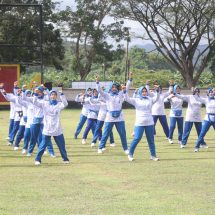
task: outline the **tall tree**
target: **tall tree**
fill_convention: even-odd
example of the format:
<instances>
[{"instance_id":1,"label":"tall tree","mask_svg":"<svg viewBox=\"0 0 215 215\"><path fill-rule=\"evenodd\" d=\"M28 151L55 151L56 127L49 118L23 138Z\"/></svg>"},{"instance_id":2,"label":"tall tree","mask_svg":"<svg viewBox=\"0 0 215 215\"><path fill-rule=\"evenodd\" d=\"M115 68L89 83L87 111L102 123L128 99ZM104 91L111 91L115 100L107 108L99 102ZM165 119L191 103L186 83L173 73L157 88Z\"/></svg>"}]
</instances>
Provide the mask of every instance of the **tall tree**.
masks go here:
<instances>
[{"instance_id":1,"label":"tall tree","mask_svg":"<svg viewBox=\"0 0 215 215\"><path fill-rule=\"evenodd\" d=\"M180 72L188 88L196 85L199 79L199 78L207 64L211 54L215 41L213 33L215 26L214 22L215 8L215 0L141 0L124 0L117 2L117 16L123 17L137 21L141 24L147 34L149 39L154 43L157 49L164 57L171 64ZM202 42L204 45L202 49L200 49Z\"/></svg>"},{"instance_id":2,"label":"tall tree","mask_svg":"<svg viewBox=\"0 0 215 215\"><path fill-rule=\"evenodd\" d=\"M110 13L113 7L113 2L106 0L76 0L77 7L73 12L72 8L68 7L63 11L59 14L61 15L60 20L64 20L64 25L60 24L65 27L63 28L65 35L75 41L75 57L73 61L73 69L80 75L80 79L84 80L90 72L93 62L100 61L101 64L107 61L113 60L113 57L120 56L116 54L122 54L120 45L116 49L116 45L107 42L107 38L112 38L114 43L115 39L117 42L123 38L123 22L119 22L115 21L107 25L104 24L104 21ZM112 48L114 47L116 50Z\"/></svg>"},{"instance_id":3,"label":"tall tree","mask_svg":"<svg viewBox=\"0 0 215 215\"><path fill-rule=\"evenodd\" d=\"M0 4L0 45L1 49L0 56L0 62L33 63L37 63L40 59L39 46L40 38L40 24L39 7L17 7L5 6ZM43 10L43 37L42 39L43 43L44 65L53 65L59 68L60 64L60 60L62 60L64 56L64 52L63 41L59 29L56 28L53 23L55 20L55 16L54 12L56 4L49 0L40 1L36 0L16 0L12 1L8 0L2 0L1 3L4 4L36 4L41 3Z\"/></svg>"}]
</instances>

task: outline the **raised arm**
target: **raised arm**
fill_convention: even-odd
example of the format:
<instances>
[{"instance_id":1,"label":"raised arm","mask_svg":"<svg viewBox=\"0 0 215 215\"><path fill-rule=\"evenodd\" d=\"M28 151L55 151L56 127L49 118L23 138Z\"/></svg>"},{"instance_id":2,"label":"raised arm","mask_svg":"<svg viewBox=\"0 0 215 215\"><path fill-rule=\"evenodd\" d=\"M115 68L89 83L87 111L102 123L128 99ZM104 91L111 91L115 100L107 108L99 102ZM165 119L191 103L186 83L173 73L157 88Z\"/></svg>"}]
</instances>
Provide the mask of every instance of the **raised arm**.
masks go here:
<instances>
[{"instance_id":1,"label":"raised arm","mask_svg":"<svg viewBox=\"0 0 215 215\"><path fill-rule=\"evenodd\" d=\"M128 92L132 83L133 78L133 74L131 71L129 74L129 78L126 84L126 91Z\"/></svg>"},{"instance_id":2,"label":"raised arm","mask_svg":"<svg viewBox=\"0 0 215 215\"><path fill-rule=\"evenodd\" d=\"M25 100L24 102L21 96L20 97L19 95L17 100L20 105L25 107L28 108L28 104Z\"/></svg>"},{"instance_id":3,"label":"raised arm","mask_svg":"<svg viewBox=\"0 0 215 215\"><path fill-rule=\"evenodd\" d=\"M206 104L208 99L206 98L201 97L197 95L194 95L194 98L198 101L204 104Z\"/></svg>"},{"instance_id":4,"label":"raised arm","mask_svg":"<svg viewBox=\"0 0 215 215\"><path fill-rule=\"evenodd\" d=\"M152 102L153 104L157 102L160 96L160 93L155 92L153 97L152 98Z\"/></svg>"},{"instance_id":5,"label":"raised arm","mask_svg":"<svg viewBox=\"0 0 215 215\"><path fill-rule=\"evenodd\" d=\"M35 97L34 95L33 100L33 104L38 107L42 109L43 109L44 101L45 100L39 100L36 95Z\"/></svg>"},{"instance_id":6,"label":"raised arm","mask_svg":"<svg viewBox=\"0 0 215 215\"><path fill-rule=\"evenodd\" d=\"M133 105L134 107L136 104L136 99L134 98L129 97L128 93L126 91L124 94L124 100L129 103Z\"/></svg>"},{"instance_id":7,"label":"raised arm","mask_svg":"<svg viewBox=\"0 0 215 215\"><path fill-rule=\"evenodd\" d=\"M67 107L68 106L68 102L65 95L62 93L60 95L61 104L60 102L60 108L61 110Z\"/></svg>"},{"instance_id":8,"label":"raised arm","mask_svg":"<svg viewBox=\"0 0 215 215\"><path fill-rule=\"evenodd\" d=\"M190 97L185 95L179 94L176 93L175 96L178 98L184 100L182 101L187 101L188 103L189 98Z\"/></svg>"},{"instance_id":9,"label":"raised arm","mask_svg":"<svg viewBox=\"0 0 215 215\"><path fill-rule=\"evenodd\" d=\"M100 95L106 99L108 99L108 94L104 92L102 88L100 87L99 82L99 77L97 74L96 79L96 88L98 92L99 94L100 92Z\"/></svg>"}]
</instances>

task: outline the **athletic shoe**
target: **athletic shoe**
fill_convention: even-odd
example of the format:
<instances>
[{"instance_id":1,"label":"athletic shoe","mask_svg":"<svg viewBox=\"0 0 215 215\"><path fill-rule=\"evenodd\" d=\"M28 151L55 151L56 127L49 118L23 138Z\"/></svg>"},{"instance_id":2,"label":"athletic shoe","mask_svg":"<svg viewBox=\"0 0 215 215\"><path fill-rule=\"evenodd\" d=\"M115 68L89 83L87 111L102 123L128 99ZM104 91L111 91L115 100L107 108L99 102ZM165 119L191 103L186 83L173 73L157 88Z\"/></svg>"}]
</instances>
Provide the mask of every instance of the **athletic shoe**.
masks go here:
<instances>
[{"instance_id":1,"label":"athletic shoe","mask_svg":"<svg viewBox=\"0 0 215 215\"><path fill-rule=\"evenodd\" d=\"M26 149L22 149L22 154L26 154L27 150Z\"/></svg>"},{"instance_id":2,"label":"athletic shoe","mask_svg":"<svg viewBox=\"0 0 215 215\"><path fill-rule=\"evenodd\" d=\"M134 159L132 155L128 155L128 159L129 161L133 161Z\"/></svg>"},{"instance_id":3,"label":"athletic shoe","mask_svg":"<svg viewBox=\"0 0 215 215\"><path fill-rule=\"evenodd\" d=\"M9 140L7 144L9 146L11 146L12 144Z\"/></svg>"},{"instance_id":4,"label":"athletic shoe","mask_svg":"<svg viewBox=\"0 0 215 215\"><path fill-rule=\"evenodd\" d=\"M195 152L199 152L199 148L195 148L194 151Z\"/></svg>"},{"instance_id":5,"label":"athletic shoe","mask_svg":"<svg viewBox=\"0 0 215 215\"><path fill-rule=\"evenodd\" d=\"M35 165L38 166L42 163L38 161L35 161Z\"/></svg>"},{"instance_id":6,"label":"athletic shoe","mask_svg":"<svg viewBox=\"0 0 215 215\"><path fill-rule=\"evenodd\" d=\"M115 143L110 143L110 147L115 147L116 146Z\"/></svg>"},{"instance_id":7,"label":"athletic shoe","mask_svg":"<svg viewBox=\"0 0 215 215\"><path fill-rule=\"evenodd\" d=\"M46 155L47 155L47 151L45 150L43 154Z\"/></svg>"},{"instance_id":8,"label":"athletic shoe","mask_svg":"<svg viewBox=\"0 0 215 215\"><path fill-rule=\"evenodd\" d=\"M103 152L102 149L98 149L97 153L100 154L104 153Z\"/></svg>"},{"instance_id":9,"label":"athletic shoe","mask_svg":"<svg viewBox=\"0 0 215 215\"><path fill-rule=\"evenodd\" d=\"M28 154L25 156L30 157L33 155L31 153L26 153Z\"/></svg>"},{"instance_id":10,"label":"athletic shoe","mask_svg":"<svg viewBox=\"0 0 215 215\"><path fill-rule=\"evenodd\" d=\"M6 140L9 140L11 138L7 137Z\"/></svg>"},{"instance_id":11,"label":"athletic shoe","mask_svg":"<svg viewBox=\"0 0 215 215\"><path fill-rule=\"evenodd\" d=\"M77 135L75 133L74 135L74 139L77 139Z\"/></svg>"},{"instance_id":12,"label":"athletic shoe","mask_svg":"<svg viewBox=\"0 0 215 215\"><path fill-rule=\"evenodd\" d=\"M52 158L56 158L57 157L53 154L50 154L51 159Z\"/></svg>"},{"instance_id":13,"label":"athletic shoe","mask_svg":"<svg viewBox=\"0 0 215 215\"><path fill-rule=\"evenodd\" d=\"M70 164L70 161L63 161L64 164Z\"/></svg>"},{"instance_id":14,"label":"athletic shoe","mask_svg":"<svg viewBox=\"0 0 215 215\"><path fill-rule=\"evenodd\" d=\"M182 145L182 141L179 140L178 143L180 145Z\"/></svg>"},{"instance_id":15,"label":"athletic shoe","mask_svg":"<svg viewBox=\"0 0 215 215\"><path fill-rule=\"evenodd\" d=\"M106 149L105 147L100 150L104 151L106 150Z\"/></svg>"},{"instance_id":16,"label":"athletic shoe","mask_svg":"<svg viewBox=\"0 0 215 215\"><path fill-rule=\"evenodd\" d=\"M20 148L15 146L14 149L14 151L16 151Z\"/></svg>"},{"instance_id":17,"label":"athletic shoe","mask_svg":"<svg viewBox=\"0 0 215 215\"><path fill-rule=\"evenodd\" d=\"M83 145L87 144L87 143L86 139L82 139L82 144L85 144Z\"/></svg>"},{"instance_id":18,"label":"athletic shoe","mask_svg":"<svg viewBox=\"0 0 215 215\"><path fill-rule=\"evenodd\" d=\"M155 161L159 161L159 158L154 156L151 156L151 160Z\"/></svg>"},{"instance_id":19,"label":"athletic shoe","mask_svg":"<svg viewBox=\"0 0 215 215\"><path fill-rule=\"evenodd\" d=\"M180 143L180 148L185 148L185 145L181 144Z\"/></svg>"},{"instance_id":20,"label":"athletic shoe","mask_svg":"<svg viewBox=\"0 0 215 215\"><path fill-rule=\"evenodd\" d=\"M128 149L123 152L127 155L129 154L129 150Z\"/></svg>"},{"instance_id":21,"label":"athletic shoe","mask_svg":"<svg viewBox=\"0 0 215 215\"><path fill-rule=\"evenodd\" d=\"M201 147L199 148L208 148L208 145L204 144L199 146Z\"/></svg>"},{"instance_id":22,"label":"athletic shoe","mask_svg":"<svg viewBox=\"0 0 215 215\"><path fill-rule=\"evenodd\" d=\"M91 148L95 147L96 145L96 143L91 143Z\"/></svg>"},{"instance_id":23,"label":"athletic shoe","mask_svg":"<svg viewBox=\"0 0 215 215\"><path fill-rule=\"evenodd\" d=\"M169 143L172 144L173 144L173 140L172 139L168 139Z\"/></svg>"}]
</instances>

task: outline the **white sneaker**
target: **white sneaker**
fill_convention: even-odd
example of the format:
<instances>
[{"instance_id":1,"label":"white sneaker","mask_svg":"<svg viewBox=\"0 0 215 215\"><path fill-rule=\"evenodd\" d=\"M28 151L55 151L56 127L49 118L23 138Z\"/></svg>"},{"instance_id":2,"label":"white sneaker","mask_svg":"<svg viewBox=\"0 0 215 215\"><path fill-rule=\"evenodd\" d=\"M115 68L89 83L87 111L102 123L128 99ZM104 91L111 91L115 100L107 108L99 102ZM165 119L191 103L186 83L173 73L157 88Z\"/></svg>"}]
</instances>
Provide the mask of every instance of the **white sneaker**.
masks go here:
<instances>
[{"instance_id":1,"label":"white sneaker","mask_svg":"<svg viewBox=\"0 0 215 215\"><path fill-rule=\"evenodd\" d=\"M199 146L201 147L199 148L208 148L208 145L204 144Z\"/></svg>"},{"instance_id":2,"label":"white sneaker","mask_svg":"<svg viewBox=\"0 0 215 215\"><path fill-rule=\"evenodd\" d=\"M33 155L31 153L26 153L28 154L25 156L30 157Z\"/></svg>"},{"instance_id":3,"label":"white sneaker","mask_svg":"<svg viewBox=\"0 0 215 215\"><path fill-rule=\"evenodd\" d=\"M100 154L104 153L103 152L102 149L98 149L97 153Z\"/></svg>"},{"instance_id":4,"label":"white sneaker","mask_svg":"<svg viewBox=\"0 0 215 215\"><path fill-rule=\"evenodd\" d=\"M173 144L173 140L172 139L168 139L169 143L172 144Z\"/></svg>"},{"instance_id":5,"label":"white sneaker","mask_svg":"<svg viewBox=\"0 0 215 215\"><path fill-rule=\"evenodd\" d=\"M35 161L35 165L38 166L41 164L39 161Z\"/></svg>"},{"instance_id":6,"label":"white sneaker","mask_svg":"<svg viewBox=\"0 0 215 215\"><path fill-rule=\"evenodd\" d=\"M185 148L185 145L181 144L180 143L180 148Z\"/></svg>"},{"instance_id":7,"label":"white sneaker","mask_svg":"<svg viewBox=\"0 0 215 215\"><path fill-rule=\"evenodd\" d=\"M45 149L44 154L45 155L47 155L47 151Z\"/></svg>"},{"instance_id":8,"label":"white sneaker","mask_svg":"<svg viewBox=\"0 0 215 215\"><path fill-rule=\"evenodd\" d=\"M20 148L15 146L14 149L14 151L16 151Z\"/></svg>"},{"instance_id":9,"label":"white sneaker","mask_svg":"<svg viewBox=\"0 0 215 215\"><path fill-rule=\"evenodd\" d=\"M91 148L95 147L96 145L96 143L91 143Z\"/></svg>"},{"instance_id":10,"label":"white sneaker","mask_svg":"<svg viewBox=\"0 0 215 215\"><path fill-rule=\"evenodd\" d=\"M56 158L57 157L53 154L50 154L51 159L52 158Z\"/></svg>"},{"instance_id":11,"label":"white sneaker","mask_svg":"<svg viewBox=\"0 0 215 215\"><path fill-rule=\"evenodd\" d=\"M129 154L129 150L128 149L123 152L127 155Z\"/></svg>"},{"instance_id":12,"label":"white sneaker","mask_svg":"<svg viewBox=\"0 0 215 215\"><path fill-rule=\"evenodd\" d=\"M194 151L195 152L199 152L199 148L195 148Z\"/></svg>"},{"instance_id":13,"label":"white sneaker","mask_svg":"<svg viewBox=\"0 0 215 215\"><path fill-rule=\"evenodd\" d=\"M103 151L104 151L107 149L105 148L100 149Z\"/></svg>"},{"instance_id":14,"label":"white sneaker","mask_svg":"<svg viewBox=\"0 0 215 215\"><path fill-rule=\"evenodd\" d=\"M22 149L22 154L26 154L27 150L26 149Z\"/></svg>"},{"instance_id":15,"label":"white sneaker","mask_svg":"<svg viewBox=\"0 0 215 215\"><path fill-rule=\"evenodd\" d=\"M83 145L87 144L87 143L86 139L82 139L82 144L85 144Z\"/></svg>"},{"instance_id":16,"label":"white sneaker","mask_svg":"<svg viewBox=\"0 0 215 215\"><path fill-rule=\"evenodd\" d=\"M159 161L159 158L157 157L151 156L151 160L155 161Z\"/></svg>"},{"instance_id":17,"label":"white sneaker","mask_svg":"<svg viewBox=\"0 0 215 215\"><path fill-rule=\"evenodd\" d=\"M11 138L7 137L6 140L9 140Z\"/></svg>"},{"instance_id":18,"label":"white sneaker","mask_svg":"<svg viewBox=\"0 0 215 215\"><path fill-rule=\"evenodd\" d=\"M110 143L110 147L115 147L116 146L115 143Z\"/></svg>"},{"instance_id":19,"label":"white sneaker","mask_svg":"<svg viewBox=\"0 0 215 215\"><path fill-rule=\"evenodd\" d=\"M70 164L70 161L63 161L64 164Z\"/></svg>"},{"instance_id":20,"label":"white sneaker","mask_svg":"<svg viewBox=\"0 0 215 215\"><path fill-rule=\"evenodd\" d=\"M129 161L133 161L134 159L132 155L128 155L128 159Z\"/></svg>"},{"instance_id":21,"label":"white sneaker","mask_svg":"<svg viewBox=\"0 0 215 215\"><path fill-rule=\"evenodd\" d=\"M182 145L182 141L178 141L178 144L181 145Z\"/></svg>"}]
</instances>

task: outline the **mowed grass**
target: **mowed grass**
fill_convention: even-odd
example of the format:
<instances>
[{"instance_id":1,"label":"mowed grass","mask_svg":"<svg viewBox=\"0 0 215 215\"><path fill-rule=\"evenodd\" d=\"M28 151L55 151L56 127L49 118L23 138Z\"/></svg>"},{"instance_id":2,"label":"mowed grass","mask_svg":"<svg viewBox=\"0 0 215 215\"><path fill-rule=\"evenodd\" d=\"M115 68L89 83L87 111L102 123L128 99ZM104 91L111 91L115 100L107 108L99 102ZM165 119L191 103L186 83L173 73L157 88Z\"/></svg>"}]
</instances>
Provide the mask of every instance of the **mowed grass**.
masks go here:
<instances>
[{"instance_id":1,"label":"mowed grass","mask_svg":"<svg viewBox=\"0 0 215 215\"><path fill-rule=\"evenodd\" d=\"M13 147L7 146L5 139L7 135L8 125L9 111L1 111L0 148L0 215L52 215L59 214L63 215L78 214L89 215L100 214L138 214L168 214L177 215L181 214L194 215L198 214L202 215L215 214L215 149L214 130L211 128L205 139L210 148L203 149L198 153L193 153L194 143L197 139L195 129L192 132L186 149L180 149L176 140L177 132L175 130L175 143L171 146L167 141L158 122L156 141L157 154L160 159L158 162L151 161L145 135L135 151L135 162L129 162L121 147L119 138L114 128L115 139L117 146L111 149L108 142L106 152L101 155L97 155L97 149L91 149L89 144L92 134L90 133L88 139L88 145L82 145L80 136L78 140L73 139L73 134L79 118L80 110L66 110L62 112L62 124L66 141L66 146L71 165L64 165L55 144L54 145L57 158L51 158L47 155L43 155L42 166L34 166L34 156L29 158L21 154L21 150L17 151L13 151ZM124 110L126 125L128 144L132 139L131 135L135 119L135 112L132 108L131 110Z\"/></svg>"}]
</instances>

